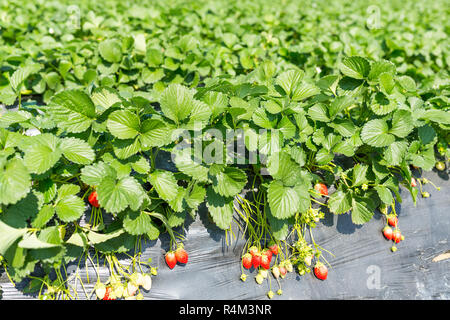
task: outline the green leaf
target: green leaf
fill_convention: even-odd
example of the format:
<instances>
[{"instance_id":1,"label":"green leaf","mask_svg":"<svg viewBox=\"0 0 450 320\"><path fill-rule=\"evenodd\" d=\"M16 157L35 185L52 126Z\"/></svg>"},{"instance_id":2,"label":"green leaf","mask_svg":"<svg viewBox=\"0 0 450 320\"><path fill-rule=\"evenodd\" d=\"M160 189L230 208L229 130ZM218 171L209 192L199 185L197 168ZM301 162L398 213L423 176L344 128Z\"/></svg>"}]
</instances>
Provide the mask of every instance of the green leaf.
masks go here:
<instances>
[{"instance_id":1,"label":"green leaf","mask_svg":"<svg viewBox=\"0 0 450 320\"><path fill-rule=\"evenodd\" d=\"M383 93L379 92L377 92L374 96L371 101L370 107L373 112L378 115L385 115L397 109L398 107L397 102L391 99L388 99Z\"/></svg>"},{"instance_id":2,"label":"green leaf","mask_svg":"<svg viewBox=\"0 0 450 320\"><path fill-rule=\"evenodd\" d=\"M290 217L294 215L298 210L300 204L300 200L298 195L294 188L289 187L285 187L281 181L274 180L269 184L268 191L268 199L271 211L274 217L280 219L285 219Z\"/></svg>"},{"instance_id":3,"label":"green leaf","mask_svg":"<svg viewBox=\"0 0 450 320\"><path fill-rule=\"evenodd\" d=\"M288 96L292 97L296 89L297 89L301 82L304 76L304 71L300 70L288 70L279 75L276 79L276 83L281 87Z\"/></svg>"},{"instance_id":4,"label":"green leaf","mask_svg":"<svg viewBox=\"0 0 450 320\"><path fill-rule=\"evenodd\" d=\"M292 160L288 152L286 151L282 151L280 152L276 152L269 156L267 166L268 171L273 178L282 181L284 185L289 186L294 186L300 180L301 170L298 164Z\"/></svg>"},{"instance_id":5,"label":"green leaf","mask_svg":"<svg viewBox=\"0 0 450 320\"><path fill-rule=\"evenodd\" d=\"M121 61L122 59L122 49L120 43L117 41L112 39L108 39L101 42L98 47L99 52L103 59L104 59L109 62L113 63L117 63Z\"/></svg>"},{"instance_id":6,"label":"green leaf","mask_svg":"<svg viewBox=\"0 0 450 320\"><path fill-rule=\"evenodd\" d=\"M388 165L392 166L396 166L400 164L404 158L408 149L408 143L405 141L395 141L388 146L384 152L383 155Z\"/></svg>"},{"instance_id":7,"label":"green leaf","mask_svg":"<svg viewBox=\"0 0 450 320\"><path fill-rule=\"evenodd\" d=\"M54 95L47 107L53 119L58 127L69 132L76 133L82 132L88 129L94 121L96 117L96 112L94 104L88 95L82 91L78 90L66 90Z\"/></svg>"},{"instance_id":8,"label":"green leaf","mask_svg":"<svg viewBox=\"0 0 450 320\"><path fill-rule=\"evenodd\" d=\"M341 97L336 97L331 103L329 106L328 111L329 109L329 115L332 121L341 111L351 106L354 102L354 98L350 96L339 96Z\"/></svg>"},{"instance_id":9,"label":"green leaf","mask_svg":"<svg viewBox=\"0 0 450 320\"><path fill-rule=\"evenodd\" d=\"M31 74L36 73L41 69L41 65L36 63L33 64L30 64L23 67L18 68L12 75L10 79L10 82L11 86L15 92L19 92L20 86Z\"/></svg>"},{"instance_id":10,"label":"green leaf","mask_svg":"<svg viewBox=\"0 0 450 320\"><path fill-rule=\"evenodd\" d=\"M92 165L85 167L81 169L81 175L80 177L83 182L91 186L98 186L102 181L105 177L109 176L115 178L116 174L115 170L107 164L103 162L99 162Z\"/></svg>"},{"instance_id":11,"label":"green leaf","mask_svg":"<svg viewBox=\"0 0 450 320\"><path fill-rule=\"evenodd\" d=\"M424 125L424 126L418 128L418 135L421 142L424 145L435 142L436 140L436 132L432 126L428 125Z\"/></svg>"},{"instance_id":12,"label":"green leaf","mask_svg":"<svg viewBox=\"0 0 450 320\"><path fill-rule=\"evenodd\" d=\"M302 83L296 87L295 88L292 93L292 100L295 101L301 101L313 96L314 96L320 93L320 89L314 85L309 83Z\"/></svg>"},{"instance_id":13,"label":"green leaf","mask_svg":"<svg viewBox=\"0 0 450 320\"><path fill-rule=\"evenodd\" d=\"M270 226L271 232L275 239L281 241L286 239L289 234L289 226L288 219L279 219L275 218L272 214L269 206L265 206L265 212Z\"/></svg>"},{"instance_id":14,"label":"green leaf","mask_svg":"<svg viewBox=\"0 0 450 320\"><path fill-rule=\"evenodd\" d=\"M405 137L413 130L414 126L412 117L410 112L405 110L398 110L394 113L393 117L391 130L390 128L389 133L396 135L398 137L403 138Z\"/></svg>"},{"instance_id":15,"label":"green leaf","mask_svg":"<svg viewBox=\"0 0 450 320\"><path fill-rule=\"evenodd\" d=\"M5 205L18 203L17 202L21 199L25 197L29 193L31 186L31 178L26 167L21 159L15 158L11 160L6 162L4 166L0 163L0 204L5 204Z\"/></svg>"},{"instance_id":16,"label":"green leaf","mask_svg":"<svg viewBox=\"0 0 450 320\"><path fill-rule=\"evenodd\" d=\"M74 195L68 195L58 200L55 206L56 213L59 218L60 219L65 222L71 222L76 220L81 217L84 212L85 208L85 204L82 199Z\"/></svg>"},{"instance_id":17,"label":"green leaf","mask_svg":"<svg viewBox=\"0 0 450 320\"><path fill-rule=\"evenodd\" d=\"M137 210L141 205L144 198L144 191L141 185L134 178L127 176L118 179L108 176L102 180L97 189L99 205L110 213L118 213L129 207L133 210Z\"/></svg>"},{"instance_id":18,"label":"green leaf","mask_svg":"<svg viewBox=\"0 0 450 320\"><path fill-rule=\"evenodd\" d=\"M362 57L357 56L348 57L343 59L339 66L340 69L343 74L351 78L358 79L362 79L366 78L369 74L371 69L369 61Z\"/></svg>"},{"instance_id":19,"label":"green leaf","mask_svg":"<svg viewBox=\"0 0 450 320\"><path fill-rule=\"evenodd\" d=\"M413 92L416 91L416 84L414 80L410 77L405 75L405 76L398 77L397 82L398 80L398 82L402 88L409 92Z\"/></svg>"},{"instance_id":20,"label":"green leaf","mask_svg":"<svg viewBox=\"0 0 450 320\"><path fill-rule=\"evenodd\" d=\"M93 245L102 243L107 241L118 237L124 233L124 229L118 229L118 230L108 233L104 234L102 233L98 233L91 230L88 231L87 236L89 243Z\"/></svg>"},{"instance_id":21,"label":"green leaf","mask_svg":"<svg viewBox=\"0 0 450 320\"><path fill-rule=\"evenodd\" d=\"M383 203L388 205L392 204L393 200L393 197L391 191L386 187L382 185L379 185L374 187L374 188L377 192L379 197Z\"/></svg>"},{"instance_id":22,"label":"green leaf","mask_svg":"<svg viewBox=\"0 0 450 320\"><path fill-rule=\"evenodd\" d=\"M95 154L94 152L88 143L80 139L74 138L61 138L60 148L64 156L69 160L75 163L80 164L86 165L92 163L95 159Z\"/></svg>"},{"instance_id":23,"label":"green leaf","mask_svg":"<svg viewBox=\"0 0 450 320\"><path fill-rule=\"evenodd\" d=\"M57 163L61 156L62 152L59 146L59 139L55 136L49 133L45 133L29 138L27 146L23 148L25 153L24 158L24 163L25 165L31 173L41 174L45 172L51 168Z\"/></svg>"},{"instance_id":24,"label":"green leaf","mask_svg":"<svg viewBox=\"0 0 450 320\"><path fill-rule=\"evenodd\" d=\"M352 186L359 186L363 184L368 182L366 176L368 168L368 166L366 165L362 165L358 163L358 164L355 165L353 169L353 177Z\"/></svg>"},{"instance_id":25,"label":"green leaf","mask_svg":"<svg viewBox=\"0 0 450 320\"><path fill-rule=\"evenodd\" d=\"M160 97L160 104L161 110L165 116L174 121L178 123L187 118L190 114L193 108L193 96L194 92L188 88L182 85L172 83L163 91Z\"/></svg>"},{"instance_id":26,"label":"green leaf","mask_svg":"<svg viewBox=\"0 0 450 320\"><path fill-rule=\"evenodd\" d=\"M53 206L54 205L44 205L39 211L37 215L31 223L32 227L37 228L43 228L50 220L54 215L55 214L55 210Z\"/></svg>"},{"instance_id":27,"label":"green leaf","mask_svg":"<svg viewBox=\"0 0 450 320\"><path fill-rule=\"evenodd\" d=\"M99 88L95 88L91 96L92 101L97 108L96 109L97 112L102 113L117 103L121 103L121 100L118 94L114 89L107 87L103 87Z\"/></svg>"},{"instance_id":28,"label":"green leaf","mask_svg":"<svg viewBox=\"0 0 450 320\"><path fill-rule=\"evenodd\" d=\"M148 175L148 179L149 183L154 187L158 194L161 198L167 201L173 200L176 198L178 191L178 186L176 178L172 172L160 170L157 170Z\"/></svg>"},{"instance_id":29,"label":"green leaf","mask_svg":"<svg viewBox=\"0 0 450 320\"><path fill-rule=\"evenodd\" d=\"M211 186L206 189L206 205L211 216L214 222L220 229L225 230L229 229L231 224L234 210L233 203L233 198L229 198L223 197L216 193Z\"/></svg>"},{"instance_id":30,"label":"green leaf","mask_svg":"<svg viewBox=\"0 0 450 320\"><path fill-rule=\"evenodd\" d=\"M442 110L432 109L428 110L426 110L422 115L421 113L420 119L428 120L431 121L443 124L450 125L450 112Z\"/></svg>"},{"instance_id":31,"label":"green leaf","mask_svg":"<svg viewBox=\"0 0 450 320\"><path fill-rule=\"evenodd\" d=\"M361 225L371 220L372 217L374 213L367 208L367 204L363 198L355 197L356 198L352 198L352 212L351 216L353 224Z\"/></svg>"},{"instance_id":32,"label":"green leaf","mask_svg":"<svg viewBox=\"0 0 450 320\"><path fill-rule=\"evenodd\" d=\"M161 147L168 143L169 139L171 133L170 133L169 129L163 121L156 119L148 119L142 122L140 133L141 131L140 139L141 143L144 148L157 147Z\"/></svg>"},{"instance_id":33,"label":"green leaf","mask_svg":"<svg viewBox=\"0 0 450 320\"><path fill-rule=\"evenodd\" d=\"M191 177L195 180L201 181L203 182L208 181L208 170L210 170L198 161L194 160L191 154L191 149L189 148L179 149L175 148L172 152L174 156L173 160L177 168L183 173Z\"/></svg>"},{"instance_id":34,"label":"green leaf","mask_svg":"<svg viewBox=\"0 0 450 320\"><path fill-rule=\"evenodd\" d=\"M350 193L349 192L345 192L341 190L337 190L337 191L330 195L330 197L328 201L328 205L331 212L335 214L342 214L348 212L352 207L352 197Z\"/></svg>"},{"instance_id":35,"label":"green leaf","mask_svg":"<svg viewBox=\"0 0 450 320\"><path fill-rule=\"evenodd\" d=\"M391 62L386 60L382 60L372 63L370 72L367 78L371 81L376 81L378 80L380 75L384 73L389 73L387 74L395 75L396 69L395 65Z\"/></svg>"},{"instance_id":36,"label":"green leaf","mask_svg":"<svg viewBox=\"0 0 450 320\"><path fill-rule=\"evenodd\" d=\"M155 227L150 216L144 212L128 210L123 220L123 226L127 233L134 235L142 235L152 231Z\"/></svg>"},{"instance_id":37,"label":"green leaf","mask_svg":"<svg viewBox=\"0 0 450 320\"><path fill-rule=\"evenodd\" d=\"M326 104L325 106L323 103L318 103L309 108L308 110L308 114L311 119L317 121L328 122L330 121L330 117L328 116Z\"/></svg>"},{"instance_id":38,"label":"green leaf","mask_svg":"<svg viewBox=\"0 0 450 320\"><path fill-rule=\"evenodd\" d=\"M140 120L138 116L132 112L127 110L117 110L110 114L107 121L107 127L111 134L120 139L132 139L136 137L139 133L140 129Z\"/></svg>"},{"instance_id":39,"label":"green leaf","mask_svg":"<svg viewBox=\"0 0 450 320\"><path fill-rule=\"evenodd\" d=\"M57 194L58 192L58 197L56 201L56 202L63 198L67 196L75 195L79 193L80 191L80 186L73 184L62 184L58 189Z\"/></svg>"},{"instance_id":40,"label":"green leaf","mask_svg":"<svg viewBox=\"0 0 450 320\"><path fill-rule=\"evenodd\" d=\"M361 132L361 139L366 143L372 146L377 147L381 147L389 145L395 141L395 137L391 134L388 133L389 129L388 125L385 120L379 119L375 119L367 122L364 126Z\"/></svg>"},{"instance_id":41,"label":"green leaf","mask_svg":"<svg viewBox=\"0 0 450 320\"><path fill-rule=\"evenodd\" d=\"M46 242L42 241L38 239L35 233L29 234L28 233L24 235L22 240L18 243L18 246L25 249L40 249L58 247L59 245Z\"/></svg>"},{"instance_id":42,"label":"green leaf","mask_svg":"<svg viewBox=\"0 0 450 320\"><path fill-rule=\"evenodd\" d=\"M27 232L26 228L17 229L11 227L0 220L0 255L4 255L10 246Z\"/></svg>"},{"instance_id":43,"label":"green leaf","mask_svg":"<svg viewBox=\"0 0 450 320\"><path fill-rule=\"evenodd\" d=\"M238 168L231 167L227 167L222 171L217 173L217 174L212 176L212 180L213 182L212 186L215 192L223 196L227 197L231 197L237 195L243 189L247 182L247 177L245 171Z\"/></svg>"}]
</instances>

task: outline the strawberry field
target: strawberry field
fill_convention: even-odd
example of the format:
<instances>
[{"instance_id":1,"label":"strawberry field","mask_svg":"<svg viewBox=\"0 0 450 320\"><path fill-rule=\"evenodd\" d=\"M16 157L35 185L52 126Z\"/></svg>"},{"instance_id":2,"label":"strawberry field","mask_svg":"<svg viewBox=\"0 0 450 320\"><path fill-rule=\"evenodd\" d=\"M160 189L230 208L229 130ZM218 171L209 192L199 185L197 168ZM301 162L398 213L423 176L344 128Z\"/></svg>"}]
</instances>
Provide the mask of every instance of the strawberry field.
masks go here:
<instances>
[{"instance_id":1,"label":"strawberry field","mask_svg":"<svg viewBox=\"0 0 450 320\"><path fill-rule=\"evenodd\" d=\"M170 1L26 1L3 0L0 4L0 281L4 299L80 300L205 299L450 299L449 287L440 279L448 279L450 187L449 178L450 135L449 18L445 1L347 1L230 1L226 0Z\"/></svg>"}]
</instances>

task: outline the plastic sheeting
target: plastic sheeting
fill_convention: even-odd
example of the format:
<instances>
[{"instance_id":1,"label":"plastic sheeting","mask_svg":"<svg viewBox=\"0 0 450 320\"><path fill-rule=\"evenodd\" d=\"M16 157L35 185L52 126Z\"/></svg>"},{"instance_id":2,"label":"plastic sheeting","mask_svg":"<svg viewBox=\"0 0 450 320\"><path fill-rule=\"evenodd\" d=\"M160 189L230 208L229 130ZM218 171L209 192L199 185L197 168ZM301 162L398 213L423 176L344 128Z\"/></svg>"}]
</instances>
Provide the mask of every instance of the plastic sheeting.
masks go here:
<instances>
[{"instance_id":1,"label":"plastic sheeting","mask_svg":"<svg viewBox=\"0 0 450 320\"><path fill-rule=\"evenodd\" d=\"M408 190L401 189L403 201L398 207L399 226L406 239L397 245L398 251L394 253L390 250L393 242L385 240L381 233L384 223L380 214L376 213L370 222L362 226L356 226L351 221L350 215L346 214L337 216L327 213L325 217L314 230L314 239L320 246L333 253L334 257L325 252L323 253L332 266L329 270L328 279L324 281L317 280L312 273L301 276L296 273L288 273L287 277L281 280L283 295L279 296L275 295L275 299L450 299L450 247L449 243L450 223L450 181L447 173L428 172L423 175L441 187L441 191L436 191L430 184L424 185L424 191L429 191L432 196L426 200L419 197L415 208ZM242 249L245 242L240 232L236 229L236 239L227 246L224 232L209 222L204 205L195 220L187 220L184 231L180 229L176 231L186 234L185 247L189 254L189 262L184 266L177 265L172 271L165 265L164 255L169 245L169 238L166 232L156 241L147 242L143 254L143 261L151 257L153 266L158 267L158 275L153 278L152 290L143 292L145 299L172 299L217 300L267 299L266 293L269 289L269 283L266 279L261 286L254 281L255 270L246 271L248 277L246 283L240 280L241 271L240 260ZM9 282L4 271L0 278L0 284L3 290L3 299L36 299L36 296L22 294L21 289L26 283L19 283L16 288ZM89 267L90 285L83 281L88 293L92 290L96 277L94 269ZM106 268L99 268L101 280L106 280L108 273ZM271 283L273 292L279 288L273 277ZM69 274L74 272L76 265L72 263L68 268ZM85 299L83 292L78 284L79 299ZM79 273L86 281L86 271L83 267ZM124 264L130 261L123 259Z\"/></svg>"}]
</instances>

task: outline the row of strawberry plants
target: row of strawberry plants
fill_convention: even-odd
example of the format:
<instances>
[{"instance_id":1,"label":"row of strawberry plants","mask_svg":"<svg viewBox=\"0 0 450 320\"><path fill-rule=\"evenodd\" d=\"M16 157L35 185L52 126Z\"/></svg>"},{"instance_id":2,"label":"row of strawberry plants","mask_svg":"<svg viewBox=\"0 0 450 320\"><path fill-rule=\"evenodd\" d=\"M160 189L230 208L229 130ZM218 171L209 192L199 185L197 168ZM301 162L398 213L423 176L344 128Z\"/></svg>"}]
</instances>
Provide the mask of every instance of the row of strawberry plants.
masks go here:
<instances>
[{"instance_id":1,"label":"row of strawberry plants","mask_svg":"<svg viewBox=\"0 0 450 320\"><path fill-rule=\"evenodd\" d=\"M169 251L182 247L183 237L172 230L183 225L187 216L195 217L199 205L205 203L212 221L223 230L230 230L235 210L240 212L250 240L244 250L256 247L259 252L272 241L285 249L275 267L291 270L294 263L301 275L308 271L314 256L320 278L324 275L320 245L306 243L305 234L323 215L322 206L334 214L350 213L354 224L363 224L370 221L376 209L390 206L395 216L395 202L401 202L399 188L401 183L410 191L415 203L419 190L414 185L410 166L430 171L448 151L450 113L438 104L426 100L418 93L414 79L397 75L395 64L384 60L374 61L358 56L344 58L336 73L316 80L309 78L301 68L279 72L272 61L266 60L253 72L241 77L221 77L205 81L205 86L195 89L179 84L170 84L161 93L154 89L150 95L124 93L110 87L64 90L54 95L47 105L19 104L19 110L5 113L0 119L0 199L1 209L0 234L0 254L11 281L32 277L37 266L56 272L58 286L35 277L34 286L51 288L49 297L55 297L55 291L67 297L67 284L59 273L65 264L83 256L91 261L89 248L107 259L111 276L108 282L118 290L117 296L126 297L134 297L140 284L149 287L142 277L156 274L156 270L140 260L140 240L156 240L162 232L168 231L171 239ZM130 270L121 266L115 255L135 249ZM170 155L175 170L158 166L157 154ZM256 190L250 200L241 195L246 186ZM335 185L336 191L329 196L325 186ZM339 157L350 161L347 165L336 164ZM104 297L102 285L98 283L99 295ZM178 261L188 262L185 252Z\"/></svg>"}]
</instances>

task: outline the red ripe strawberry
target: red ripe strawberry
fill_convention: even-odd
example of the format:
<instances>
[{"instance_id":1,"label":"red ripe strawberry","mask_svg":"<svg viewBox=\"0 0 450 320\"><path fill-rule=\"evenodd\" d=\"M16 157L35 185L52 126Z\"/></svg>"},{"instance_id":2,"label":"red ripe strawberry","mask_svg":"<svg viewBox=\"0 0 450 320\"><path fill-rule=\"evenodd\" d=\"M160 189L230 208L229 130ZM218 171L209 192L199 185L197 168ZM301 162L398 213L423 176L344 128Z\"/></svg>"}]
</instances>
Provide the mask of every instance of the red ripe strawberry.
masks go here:
<instances>
[{"instance_id":1,"label":"red ripe strawberry","mask_svg":"<svg viewBox=\"0 0 450 320\"><path fill-rule=\"evenodd\" d=\"M398 223L398 218L394 215L389 215L387 220L389 225L395 227L396 227Z\"/></svg>"},{"instance_id":2,"label":"red ripe strawberry","mask_svg":"<svg viewBox=\"0 0 450 320\"><path fill-rule=\"evenodd\" d=\"M321 262L317 262L314 268L314 273L317 278L321 280L325 280L327 278L328 270L326 266L322 263Z\"/></svg>"},{"instance_id":3,"label":"red ripe strawberry","mask_svg":"<svg viewBox=\"0 0 450 320\"><path fill-rule=\"evenodd\" d=\"M386 226L383 230L382 232L386 239L391 240L392 240L393 235L393 231L391 227Z\"/></svg>"},{"instance_id":4,"label":"red ripe strawberry","mask_svg":"<svg viewBox=\"0 0 450 320\"><path fill-rule=\"evenodd\" d=\"M400 230L396 229L398 230L394 230L392 235L392 239L395 243L399 243L401 240L402 235L401 234Z\"/></svg>"},{"instance_id":5,"label":"red ripe strawberry","mask_svg":"<svg viewBox=\"0 0 450 320\"><path fill-rule=\"evenodd\" d=\"M273 254L272 251L268 249L264 249L262 252L262 255L264 255L268 257L270 263Z\"/></svg>"},{"instance_id":6,"label":"red ripe strawberry","mask_svg":"<svg viewBox=\"0 0 450 320\"><path fill-rule=\"evenodd\" d=\"M242 260L243 267L246 269L250 269L252 265L252 258L253 258L251 254L249 253L247 253L243 255Z\"/></svg>"},{"instance_id":7,"label":"red ripe strawberry","mask_svg":"<svg viewBox=\"0 0 450 320\"><path fill-rule=\"evenodd\" d=\"M175 266L177 262L176 256L174 251L170 250L172 251L168 251L165 256L165 260L170 269L173 269Z\"/></svg>"},{"instance_id":8,"label":"red ripe strawberry","mask_svg":"<svg viewBox=\"0 0 450 320\"><path fill-rule=\"evenodd\" d=\"M265 269L266 270L270 269L270 260L268 256L263 254L262 256L261 254L261 264L260 262L261 267Z\"/></svg>"},{"instance_id":9,"label":"red ripe strawberry","mask_svg":"<svg viewBox=\"0 0 450 320\"><path fill-rule=\"evenodd\" d=\"M328 190L326 185L322 183L316 183L314 187L315 190L322 195L328 195Z\"/></svg>"},{"instance_id":10,"label":"red ripe strawberry","mask_svg":"<svg viewBox=\"0 0 450 320\"><path fill-rule=\"evenodd\" d=\"M105 294L102 300L115 300L111 298L110 299L110 295L112 291L112 288L110 286L106 287L106 289Z\"/></svg>"},{"instance_id":11,"label":"red ripe strawberry","mask_svg":"<svg viewBox=\"0 0 450 320\"><path fill-rule=\"evenodd\" d=\"M97 197L97 191L93 191L89 196L88 199L89 203L93 206L97 208L99 207L99 205Z\"/></svg>"},{"instance_id":12,"label":"red ripe strawberry","mask_svg":"<svg viewBox=\"0 0 450 320\"><path fill-rule=\"evenodd\" d=\"M175 255L177 262L184 264L186 264L188 261L188 254L186 250L181 246L180 246L176 249L175 254Z\"/></svg>"},{"instance_id":13,"label":"red ripe strawberry","mask_svg":"<svg viewBox=\"0 0 450 320\"><path fill-rule=\"evenodd\" d=\"M254 256L253 254L252 260L252 264L255 269L259 267L261 264L261 254L257 253Z\"/></svg>"},{"instance_id":14,"label":"red ripe strawberry","mask_svg":"<svg viewBox=\"0 0 450 320\"><path fill-rule=\"evenodd\" d=\"M269 248L273 254L274 255L278 255L279 248L277 244L276 243L272 243L274 244L269 245Z\"/></svg>"},{"instance_id":15,"label":"red ripe strawberry","mask_svg":"<svg viewBox=\"0 0 450 320\"><path fill-rule=\"evenodd\" d=\"M259 249L255 246L253 246L249 248L249 253L253 256L258 253L259 253Z\"/></svg>"}]
</instances>

